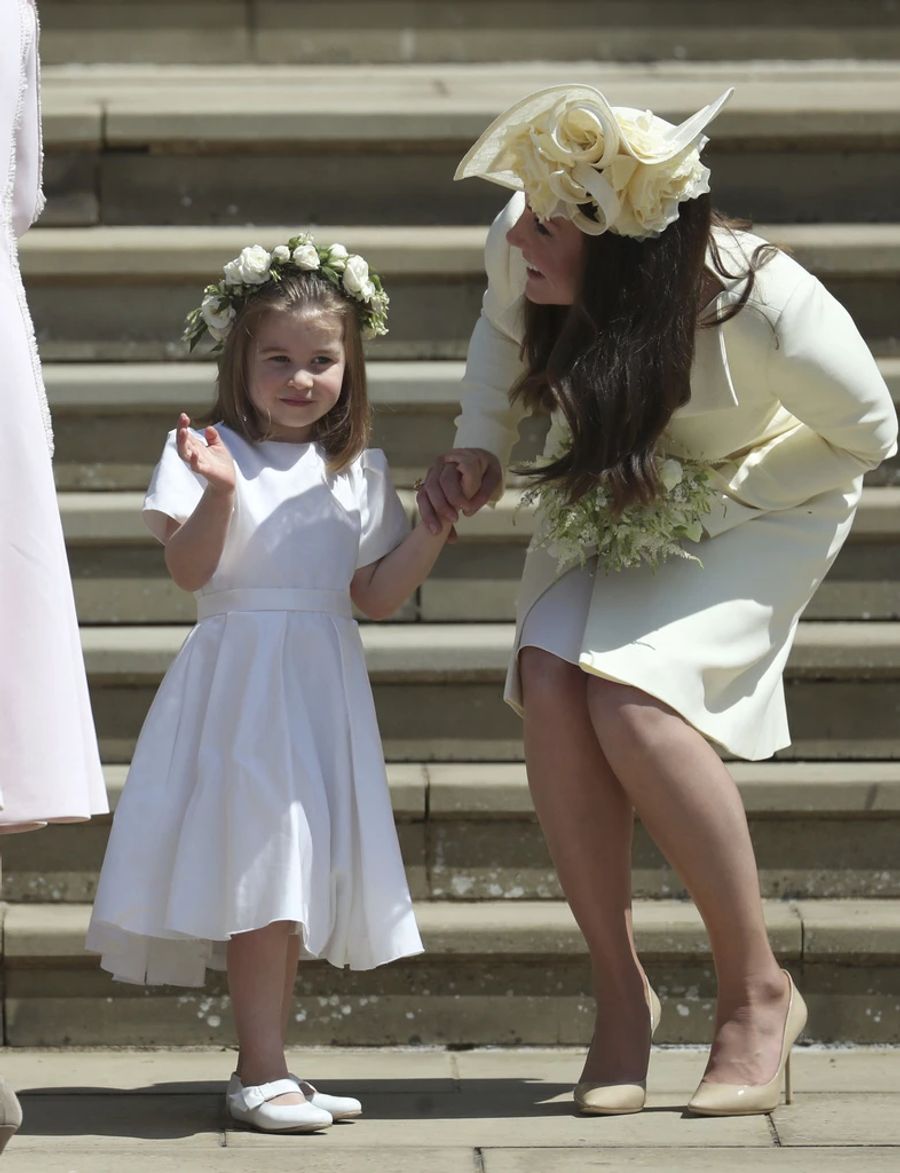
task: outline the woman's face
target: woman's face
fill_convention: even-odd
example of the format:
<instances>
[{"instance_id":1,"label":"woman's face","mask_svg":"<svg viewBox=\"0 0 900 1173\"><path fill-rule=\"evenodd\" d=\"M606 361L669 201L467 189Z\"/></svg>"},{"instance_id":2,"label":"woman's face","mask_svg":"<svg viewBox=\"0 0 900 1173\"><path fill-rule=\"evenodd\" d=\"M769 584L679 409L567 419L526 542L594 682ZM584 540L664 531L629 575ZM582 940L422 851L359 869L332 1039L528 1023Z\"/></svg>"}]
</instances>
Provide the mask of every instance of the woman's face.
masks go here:
<instances>
[{"instance_id":1,"label":"woman's face","mask_svg":"<svg viewBox=\"0 0 900 1173\"><path fill-rule=\"evenodd\" d=\"M531 303L547 305L572 305L580 288L585 259L586 238L573 222L561 216L542 223L527 206L519 219L507 234L508 243L521 251L527 267L525 295Z\"/></svg>"}]
</instances>

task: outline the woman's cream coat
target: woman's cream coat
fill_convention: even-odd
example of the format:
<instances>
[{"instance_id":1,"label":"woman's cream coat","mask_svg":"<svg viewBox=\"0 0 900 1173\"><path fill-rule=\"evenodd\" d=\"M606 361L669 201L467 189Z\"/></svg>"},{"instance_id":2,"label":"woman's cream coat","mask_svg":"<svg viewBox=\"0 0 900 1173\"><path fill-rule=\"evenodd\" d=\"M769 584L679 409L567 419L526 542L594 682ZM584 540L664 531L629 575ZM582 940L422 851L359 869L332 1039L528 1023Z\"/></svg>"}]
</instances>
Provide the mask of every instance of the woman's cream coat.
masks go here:
<instances>
[{"instance_id":1,"label":"woman's cream coat","mask_svg":"<svg viewBox=\"0 0 900 1173\"><path fill-rule=\"evenodd\" d=\"M675 412L668 431L667 451L716 464L719 498L705 526L709 538L700 549L706 569L686 574L684 565L664 567L651 584L645 571L598 577L580 660L585 669L642 686L658 677L660 664L632 673L627 665L635 660L635 644L609 647L603 631L612 607L645 607L644 619L634 616L633 635L656 631L659 655L680 659L685 640L696 644L698 612L692 607L691 590L697 595L697 607L710 608L710 587L718 586L723 603L740 593L727 573L742 574L740 550L770 562L770 576L786 578L784 594L766 600L766 609L783 612L770 627L772 647L766 664L731 665L735 697L757 701L724 732L719 716L724 703L705 677L695 691L698 709L680 703L677 671L664 697L703 731L743 756L760 757L787 743L786 720L778 708L781 669L800 613L846 537L861 491L863 474L896 451L897 419L890 395L872 356L846 311L813 276L782 252L758 271L752 297L741 312L721 327L698 330L689 404ZM516 194L490 228L486 248L488 287L470 345L455 446L488 448L506 466L522 412L508 400L508 390L522 372L520 350L525 269L521 255L504 237L523 210L524 196ZM529 609L557 577L555 562L540 549L528 554L519 603L519 628ZM760 238L716 229L716 240L731 272L740 273ZM768 707L772 734L742 736L747 721L757 721ZM743 283L737 276L715 300L720 309L737 300ZM507 697L517 708L520 700L516 668L512 666ZM665 623L658 622L654 601L666 595ZM673 614L671 595L683 594L681 613ZM696 669L704 677L701 651ZM778 564L788 556L790 571Z\"/></svg>"}]
</instances>

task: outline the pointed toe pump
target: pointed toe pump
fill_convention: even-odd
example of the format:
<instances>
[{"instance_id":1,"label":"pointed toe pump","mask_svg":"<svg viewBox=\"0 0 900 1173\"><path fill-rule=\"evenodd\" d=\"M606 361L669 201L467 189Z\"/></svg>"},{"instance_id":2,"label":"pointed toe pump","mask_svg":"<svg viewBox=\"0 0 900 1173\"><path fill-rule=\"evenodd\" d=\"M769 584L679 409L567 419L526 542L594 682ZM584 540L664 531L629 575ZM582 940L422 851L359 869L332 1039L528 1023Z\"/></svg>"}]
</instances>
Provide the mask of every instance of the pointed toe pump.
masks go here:
<instances>
[{"instance_id":1,"label":"pointed toe pump","mask_svg":"<svg viewBox=\"0 0 900 1173\"><path fill-rule=\"evenodd\" d=\"M646 1079L638 1082L614 1084L606 1084L582 1081L577 1084L574 1090L575 1104L581 1113L592 1115L611 1115L632 1114L642 1110L646 1100ZM648 984L646 996L650 1020L651 1041L657 1029L661 1016L661 1004L654 990Z\"/></svg>"},{"instance_id":2,"label":"pointed toe pump","mask_svg":"<svg viewBox=\"0 0 900 1173\"><path fill-rule=\"evenodd\" d=\"M783 971L789 984L790 994L782 1041L780 1060L774 1076L767 1083L756 1085L737 1085L702 1081L687 1106L688 1111L696 1115L711 1116L751 1115L771 1113L779 1105L782 1081L785 1087L785 1103L789 1104L792 1100L790 1069L791 1050L807 1022L807 1007L787 971Z\"/></svg>"}]
</instances>

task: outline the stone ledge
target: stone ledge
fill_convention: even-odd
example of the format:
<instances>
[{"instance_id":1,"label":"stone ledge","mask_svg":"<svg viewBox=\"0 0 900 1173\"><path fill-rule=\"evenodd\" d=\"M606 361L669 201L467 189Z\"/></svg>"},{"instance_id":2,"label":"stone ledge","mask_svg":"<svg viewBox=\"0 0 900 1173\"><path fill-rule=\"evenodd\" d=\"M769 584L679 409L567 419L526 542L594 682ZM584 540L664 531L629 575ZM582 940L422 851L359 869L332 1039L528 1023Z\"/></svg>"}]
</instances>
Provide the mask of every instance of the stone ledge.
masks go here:
<instances>
[{"instance_id":1,"label":"stone ledge","mask_svg":"<svg viewBox=\"0 0 900 1173\"><path fill-rule=\"evenodd\" d=\"M507 623L416 624L368 624L361 627L370 677L377 683L452 683L497 682L504 679L514 626ZM828 679L893 678L900 675L900 622L824 622L802 621L787 669L788 678ZM105 680L122 684L157 681L166 669L191 628L183 625L163 625L156 627L130 626L82 628L81 637L88 673L96 681Z\"/></svg>"},{"instance_id":2,"label":"stone ledge","mask_svg":"<svg viewBox=\"0 0 900 1173\"><path fill-rule=\"evenodd\" d=\"M444 956L542 956L583 955L587 950L566 904L558 901L482 901L475 903L443 902L417 903L416 913L428 953ZM772 946L782 958L805 961L867 958L900 959L900 902L893 900L831 900L763 903ZM90 905L4 905L4 961L16 969L63 959L91 963L82 947L90 910ZM635 925L639 951L649 959L710 956L705 930L692 903L662 900L635 902Z\"/></svg>"},{"instance_id":3,"label":"stone ledge","mask_svg":"<svg viewBox=\"0 0 900 1173\"><path fill-rule=\"evenodd\" d=\"M134 492L86 492L70 491L57 494L67 543L71 545L89 545L113 543L155 545L156 541L141 520L143 494ZM462 518L457 527L459 538L466 542L487 542L525 545L533 534L534 516L530 510L521 508L521 491L511 490L506 492L495 508L483 510L472 518ZM900 487L875 487L864 490L862 501L851 535L851 541L896 540L900 537ZM411 518L415 516L415 494L409 490L400 490L400 495Z\"/></svg>"},{"instance_id":4,"label":"stone ledge","mask_svg":"<svg viewBox=\"0 0 900 1173\"><path fill-rule=\"evenodd\" d=\"M892 816L900 813L900 762L837 763L779 762L748 763L732 761L728 766L739 787L746 811L755 816L765 815ZM473 820L535 819L523 764L479 764L425 764L429 822Z\"/></svg>"},{"instance_id":5,"label":"stone ledge","mask_svg":"<svg viewBox=\"0 0 900 1173\"><path fill-rule=\"evenodd\" d=\"M200 410L211 402L215 377L214 364L173 362L169 363L48 363L43 366L44 379L54 417L101 412L121 415L168 409L175 413L187 406ZM372 361L367 364L370 400L377 406L454 413L459 410L459 384L465 369L465 363L450 361ZM878 364L896 402L900 407L900 357L881 357Z\"/></svg>"},{"instance_id":6,"label":"stone ledge","mask_svg":"<svg viewBox=\"0 0 900 1173\"><path fill-rule=\"evenodd\" d=\"M248 243L271 245L292 235L297 228L257 227L250 233L246 227L154 227L35 228L24 237L20 245L23 274L33 282L114 280L128 285L164 278L187 283L208 279L221 269L223 256L235 255ZM455 226L371 227L317 226L318 239L343 241L351 251L363 252L374 268L391 277L439 275L443 281L482 275L485 226ZM758 234L790 249L798 261L821 276L884 279L900 276L900 224L837 224L757 226Z\"/></svg>"},{"instance_id":7,"label":"stone ledge","mask_svg":"<svg viewBox=\"0 0 900 1173\"><path fill-rule=\"evenodd\" d=\"M427 952L448 957L489 956L583 956L587 948L566 904L554 901L482 902L469 904L436 902L416 904L416 914ZM28 968L66 960L92 965L92 958L82 950L91 906L30 904L6 906L4 925L4 962L11 968ZM641 954L649 959L709 957L709 946L700 917L690 903L674 901L637 902L635 906L635 930ZM773 948L783 959L800 960L802 955L802 922L793 905L772 901L765 903L765 915Z\"/></svg>"},{"instance_id":8,"label":"stone ledge","mask_svg":"<svg viewBox=\"0 0 900 1173\"><path fill-rule=\"evenodd\" d=\"M716 122L716 141L752 144L792 141L858 144L861 132L873 141L900 136L900 83L895 75L876 66L794 65L790 73L777 64L712 66L659 64L601 65L590 61L561 65L546 63L417 67L369 66L367 87L359 89L357 68L338 65L311 67L240 65L227 69L215 66L89 67L77 72L58 67L45 70L44 103L47 142L65 145L72 100L101 108L105 117L104 140L112 146L197 142L238 147L309 142L415 142L465 144L472 141L499 111L533 89L568 81L574 76L605 91L618 105L649 107L676 122L698 109L729 83L736 86L735 96Z\"/></svg>"},{"instance_id":9,"label":"stone ledge","mask_svg":"<svg viewBox=\"0 0 900 1173\"><path fill-rule=\"evenodd\" d=\"M169 410L174 414L187 407L198 410L207 408L212 403L216 370L214 363L174 363L44 364L43 371L50 405L55 417L102 412L122 415ZM466 364L452 361L422 361L396 362L375 360L367 363L367 376L370 401L377 407L388 409L415 409L417 413L459 411L458 392Z\"/></svg>"},{"instance_id":10,"label":"stone ledge","mask_svg":"<svg viewBox=\"0 0 900 1173\"><path fill-rule=\"evenodd\" d=\"M828 958L857 956L890 958L895 965L900 958L900 904L892 900L850 900L839 901L798 901L796 907L803 923L804 945L804 957Z\"/></svg>"}]
</instances>

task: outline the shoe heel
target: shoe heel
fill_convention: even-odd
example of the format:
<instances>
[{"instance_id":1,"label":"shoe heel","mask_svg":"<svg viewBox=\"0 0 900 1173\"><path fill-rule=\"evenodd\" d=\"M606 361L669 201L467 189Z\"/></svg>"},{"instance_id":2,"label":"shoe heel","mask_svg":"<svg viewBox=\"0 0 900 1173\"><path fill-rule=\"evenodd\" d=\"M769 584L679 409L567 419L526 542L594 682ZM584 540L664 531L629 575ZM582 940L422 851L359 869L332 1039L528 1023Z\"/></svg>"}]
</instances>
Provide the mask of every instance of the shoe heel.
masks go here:
<instances>
[{"instance_id":1,"label":"shoe heel","mask_svg":"<svg viewBox=\"0 0 900 1173\"><path fill-rule=\"evenodd\" d=\"M791 1105L793 1098L792 1091L791 1068L791 1056L789 1052L786 1060L785 1067L785 1105Z\"/></svg>"},{"instance_id":2,"label":"shoe heel","mask_svg":"<svg viewBox=\"0 0 900 1173\"><path fill-rule=\"evenodd\" d=\"M11 1138L16 1133L18 1125L0 1125L0 1152L2 1152Z\"/></svg>"}]
</instances>

